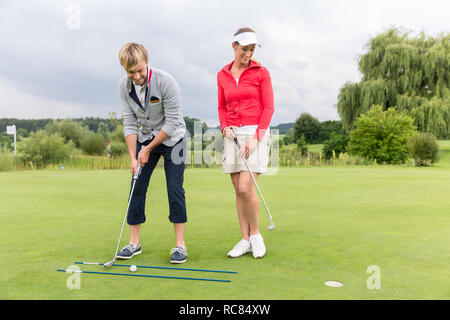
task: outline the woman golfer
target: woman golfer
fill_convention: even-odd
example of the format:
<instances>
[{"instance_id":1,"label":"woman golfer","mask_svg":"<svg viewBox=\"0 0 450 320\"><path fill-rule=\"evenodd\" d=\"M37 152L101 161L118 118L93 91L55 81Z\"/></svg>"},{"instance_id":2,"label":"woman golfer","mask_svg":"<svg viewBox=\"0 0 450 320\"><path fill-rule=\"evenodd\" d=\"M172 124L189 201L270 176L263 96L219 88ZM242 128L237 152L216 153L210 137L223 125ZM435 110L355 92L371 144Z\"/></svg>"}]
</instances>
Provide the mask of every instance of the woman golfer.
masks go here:
<instances>
[{"instance_id":1,"label":"woman golfer","mask_svg":"<svg viewBox=\"0 0 450 320\"><path fill-rule=\"evenodd\" d=\"M274 110L273 92L270 75L267 69L252 58L256 45L261 46L257 39L255 31L249 28L241 28L234 35L232 42L235 57L234 61L224 67L217 75L218 95L218 109L219 119L224 139L224 147L222 168L224 173L230 174L236 195L236 205L242 238L228 253L228 257L239 257L251 251L256 259L265 256L266 250L263 239L259 231L259 204L255 189L254 183L242 157L246 158L250 169L256 180L259 175L267 172L269 153L270 139L268 130ZM234 140L236 136L242 148L238 150Z\"/></svg>"}]
</instances>

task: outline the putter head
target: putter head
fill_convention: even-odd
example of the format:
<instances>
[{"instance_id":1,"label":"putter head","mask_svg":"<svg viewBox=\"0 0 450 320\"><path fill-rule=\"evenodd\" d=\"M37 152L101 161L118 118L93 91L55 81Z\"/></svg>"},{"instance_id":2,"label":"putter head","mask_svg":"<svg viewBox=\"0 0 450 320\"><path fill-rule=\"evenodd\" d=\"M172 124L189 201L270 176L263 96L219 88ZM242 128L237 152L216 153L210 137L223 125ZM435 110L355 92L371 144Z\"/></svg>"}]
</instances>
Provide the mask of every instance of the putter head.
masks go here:
<instances>
[{"instance_id":1,"label":"putter head","mask_svg":"<svg viewBox=\"0 0 450 320\"><path fill-rule=\"evenodd\" d=\"M268 228L269 231L273 231L275 229L275 225L272 223L271 223Z\"/></svg>"},{"instance_id":2,"label":"putter head","mask_svg":"<svg viewBox=\"0 0 450 320\"><path fill-rule=\"evenodd\" d=\"M105 268L109 268L113 266L111 265L113 265L115 261L113 260L108 262L103 264L103 265Z\"/></svg>"}]
</instances>

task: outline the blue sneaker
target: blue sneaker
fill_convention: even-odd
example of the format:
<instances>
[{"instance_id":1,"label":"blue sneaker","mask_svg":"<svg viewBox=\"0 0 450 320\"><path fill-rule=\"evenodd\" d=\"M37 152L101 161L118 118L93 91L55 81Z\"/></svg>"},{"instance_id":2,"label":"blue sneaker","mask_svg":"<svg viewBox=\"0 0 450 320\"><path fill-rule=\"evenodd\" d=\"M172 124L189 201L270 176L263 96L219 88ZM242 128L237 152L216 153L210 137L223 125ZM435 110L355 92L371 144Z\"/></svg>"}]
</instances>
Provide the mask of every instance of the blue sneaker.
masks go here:
<instances>
[{"instance_id":1,"label":"blue sneaker","mask_svg":"<svg viewBox=\"0 0 450 320\"><path fill-rule=\"evenodd\" d=\"M119 259L130 259L134 256L142 253L142 249L140 244L136 247L135 247L130 243L122 249L117 255L116 257Z\"/></svg>"},{"instance_id":2,"label":"blue sneaker","mask_svg":"<svg viewBox=\"0 0 450 320\"><path fill-rule=\"evenodd\" d=\"M187 251L186 247L178 246L177 247L172 249L170 253L172 255L171 258L170 263L176 264L180 264L186 262L187 260Z\"/></svg>"}]
</instances>

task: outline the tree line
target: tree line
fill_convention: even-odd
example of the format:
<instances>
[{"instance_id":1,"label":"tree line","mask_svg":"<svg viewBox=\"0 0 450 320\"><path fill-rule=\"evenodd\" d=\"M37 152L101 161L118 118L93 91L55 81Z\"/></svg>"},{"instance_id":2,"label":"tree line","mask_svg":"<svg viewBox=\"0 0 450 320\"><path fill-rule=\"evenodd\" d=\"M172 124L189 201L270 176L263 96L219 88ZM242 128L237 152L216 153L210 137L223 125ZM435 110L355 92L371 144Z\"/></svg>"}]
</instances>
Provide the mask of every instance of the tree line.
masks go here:
<instances>
[{"instance_id":1,"label":"tree line","mask_svg":"<svg viewBox=\"0 0 450 320\"><path fill-rule=\"evenodd\" d=\"M5 133L7 126L15 125L17 130L17 135L27 138L30 133L45 129L50 123L66 120L64 119L28 119L6 118L0 118L0 133ZM79 124L84 127L86 127L91 131L95 132L99 131L112 131L118 124L122 124L122 119L117 119L117 113L111 112L109 118L90 117L78 118L71 118L72 121ZM194 121L201 121L201 120L189 117L184 117L187 129L192 136L194 132ZM206 132L207 128L206 123L202 122L202 130Z\"/></svg>"},{"instance_id":2,"label":"tree line","mask_svg":"<svg viewBox=\"0 0 450 320\"><path fill-rule=\"evenodd\" d=\"M14 148L12 135L6 134L6 126L16 125L18 161L25 164L30 163L37 167L42 167L49 164L56 164L64 162L72 156L82 155L120 157L128 152L123 129L123 120L117 118L117 113L111 112L109 119L95 118L55 119L0 119L0 155L5 152L11 152ZM193 137L194 133L194 123L199 119L184 117L187 130ZM200 123L203 133L208 129L206 123Z\"/></svg>"}]
</instances>

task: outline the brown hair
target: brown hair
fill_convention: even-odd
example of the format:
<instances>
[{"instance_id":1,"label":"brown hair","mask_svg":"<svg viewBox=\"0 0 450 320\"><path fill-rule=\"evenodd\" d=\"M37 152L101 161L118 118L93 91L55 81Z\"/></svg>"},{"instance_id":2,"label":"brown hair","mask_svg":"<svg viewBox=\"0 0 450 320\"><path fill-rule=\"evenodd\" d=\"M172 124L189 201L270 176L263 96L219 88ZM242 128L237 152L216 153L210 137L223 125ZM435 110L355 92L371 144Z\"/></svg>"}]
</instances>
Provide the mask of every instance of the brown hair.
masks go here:
<instances>
[{"instance_id":1,"label":"brown hair","mask_svg":"<svg viewBox=\"0 0 450 320\"><path fill-rule=\"evenodd\" d=\"M242 33L247 32L252 32L257 33L254 30L248 27L245 27L238 29L234 35L235 36ZM258 64L259 65L261 65L261 63L252 57L250 60ZM240 45L236 40L235 44Z\"/></svg>"},{"instance_id":2,"label":"brown hair","mask_svg":"<svg viewBox=\"0 0 450 320\"><path fill-rule=\"evenodd\" d=\"M144 46L140 44L136 43L126 43L119 51L119 60L124 69L128 71L135 67L144 60L148 64L148 53Z\"/></svg>"},{"instance_id":3,"label":"brown hair","mask_svg":"<svg viewBox=\"0 0 450 320\"><path fill-rule=\"evenodd\" d=\"M236 33L233 35L235 36L241 33L248 32L254 32L254 33L256 32L252 29L248 27L246 27L238 29Z\"/></svg>"}]
</instances>

